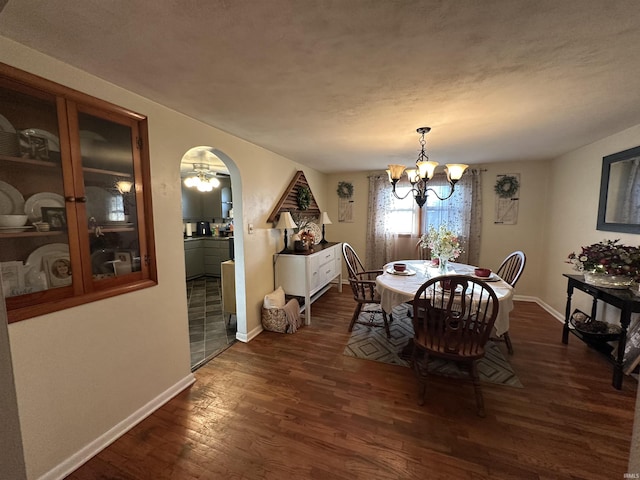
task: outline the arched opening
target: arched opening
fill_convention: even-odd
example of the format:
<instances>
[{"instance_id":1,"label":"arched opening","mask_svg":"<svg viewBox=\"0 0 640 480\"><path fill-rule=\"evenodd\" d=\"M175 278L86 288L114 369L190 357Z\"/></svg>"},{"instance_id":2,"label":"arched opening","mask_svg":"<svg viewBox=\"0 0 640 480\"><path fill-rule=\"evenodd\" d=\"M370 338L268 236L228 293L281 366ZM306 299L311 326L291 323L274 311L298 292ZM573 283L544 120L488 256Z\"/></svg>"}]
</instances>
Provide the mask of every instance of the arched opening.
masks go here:
<instances>
[{"instance_id":1,"label":"arched opening","mask_svg":"<svg viewBox=\"0 0 640 480\"><path fill-rule=\"evenodd\" d=\"M196 369L216 356L237 340L246 341L247 335L245 299L242 218L242 189L238 167L228 156L210 146L196 146L185 152L180 163L181 193L185 255L186 285L192 370Z\"/></svg>"}]
</instances>

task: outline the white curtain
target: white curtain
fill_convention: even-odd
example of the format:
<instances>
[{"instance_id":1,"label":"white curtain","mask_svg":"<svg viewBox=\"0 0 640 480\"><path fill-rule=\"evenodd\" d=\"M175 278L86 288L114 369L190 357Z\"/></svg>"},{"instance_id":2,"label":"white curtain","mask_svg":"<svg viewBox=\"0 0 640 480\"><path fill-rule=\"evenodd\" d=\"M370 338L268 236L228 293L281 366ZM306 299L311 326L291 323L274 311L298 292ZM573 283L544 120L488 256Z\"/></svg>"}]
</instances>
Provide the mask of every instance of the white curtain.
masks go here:
<instances>
[{"instance_id":1,"label":"white curtain","mask_svg":"<svg viewBox=\"0 0 640 480\"><path fill-rule=\"evenodd\" d=\"M480 249L480 239L482 219L481 186L481 171L476 169L469 169L457 184L453 195L448 200L439 200L433 193L429 193L427 203L422 210L422 231L427 231L430 224L437 227L444 222L460 236L463 251L456 261L462 263L474 265L478 264ZM429 182L429 187L436 189L441 197L449 194L450 188L445 174L436 174Z\"/></svg>"},{"instance_id":2,"label":"white curtain","mask_svg":"<svg viewBox=\"0 0 640 480\"><path fill-rule=\"evenodd\" d=\"M369 190L366 245L366 253L365 268L368 270L376 270L381 268L385 263L392 262L396 235L390 229L392 224L391 217L392 209L394 201L391 192L391 187L386 173L369 175Z\"/></svg>"}]
</instances>

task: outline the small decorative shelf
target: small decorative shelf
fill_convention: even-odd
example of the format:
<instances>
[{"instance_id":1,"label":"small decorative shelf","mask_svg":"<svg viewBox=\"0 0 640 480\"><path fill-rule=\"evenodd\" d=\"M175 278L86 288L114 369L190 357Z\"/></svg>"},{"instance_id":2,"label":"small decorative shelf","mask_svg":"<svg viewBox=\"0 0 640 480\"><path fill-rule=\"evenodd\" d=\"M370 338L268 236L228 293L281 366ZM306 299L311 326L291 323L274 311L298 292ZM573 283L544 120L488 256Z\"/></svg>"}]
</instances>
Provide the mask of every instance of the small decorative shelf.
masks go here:
<instances>
[{"instance_id":1,"label":"small decorative shelf","mask_svg":"<svg viewBox=\"0 0 640 480\"><path fill-rule=\"evenodd\" d=\"M267 222L271 222L275 223L278 219L280 214L287 211L308 217L319 217L321 213L317 203L310 188L303 171L297 171L295 175L283 194L276 206L267 220ZM311 196L308 208L301 210L298 204L298 192L300 188L308 188Z\"/></svg>"}]
</instances>

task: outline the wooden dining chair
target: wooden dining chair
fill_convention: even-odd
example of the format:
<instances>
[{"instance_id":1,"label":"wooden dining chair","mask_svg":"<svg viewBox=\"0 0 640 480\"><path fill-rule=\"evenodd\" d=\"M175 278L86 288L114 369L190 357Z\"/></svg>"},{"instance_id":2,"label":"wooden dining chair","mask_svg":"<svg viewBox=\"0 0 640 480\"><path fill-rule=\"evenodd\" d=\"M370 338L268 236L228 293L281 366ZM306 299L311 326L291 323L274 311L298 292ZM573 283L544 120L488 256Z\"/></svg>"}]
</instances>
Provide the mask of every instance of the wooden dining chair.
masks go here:
<instances>
[{"instance_id":1,"label":"wooden dining chair","mask_svg":"<svg viewBox=\"0 0 640 480\"><path fill-rule=\"evenodd\" d=\"M427 260L431 259L431 250L428 248L423 248L421 244L422 244L422 240L418 240L418 241L415 246L415 248L418 259L423 260Z\"/></svg>"},{"instance_id":2,"label":"wooden dining chair","mask_svg":"<svg viewBox=\"0 0 640 480\"><path fill-rule=\"evenodd\" d=\"M343 245L343 254L349 275L349 282L353 292L356 305L349 327L348 331L352 331L355 324L357 323L372 327L384 327L388 339L391 337L389 323L392 319L391 315L387 316L386 312L380 307L380 296L376 289L376 277L383 274L383 270L376 270L366 271L356 252L351 245L345 242ZM367 314L365 319L359 318L364 308ZM373 307L366 308L367 305L373 305Z\"/></svg>"},{"instance_id":3,"label":"wooden dining chair","mask_svg":"<svg viewBox=\"0 0 640 480\"><path fill-rule=\"evenodd\" d=\"M356 273L361 272L366 270L362 262L357 254L351 245L345 242L344 242L342 246L343 254L348 271L349 276L355 276Z\"/></svg>"},{"instance_id":4,"label":"wooden dining chair","mask_svg":"<svg viewBox=\"0 0 640 480\"><path fill-rule=\"evenodd\" d=\"M444 281L441 276L430 279L419 288L414 297L414 314L412 320L414 330L412 360L411 362L419 383L419 404L424 405L428 374L428 364L431 358L439 358L449 361L454 361L467 368L474 386L477 412L480 417L485 417L484 402L476 363L485 355L485 346L488 341L498 313L498 298L488 283L470 276L460 275L449 275Z\"/></svg>"},{"instance_id":5,"label":"wooden dining chair","mask_svg":"<svg viewBox=\"0 0 640 480\"><path fill-rule=\"evenodd\" d=\"M526 263L526 255L521 251L515 251L506 257L496 272L497 275L504 281L514 287L522 274ZM514 351L508 330L495 340L504 341L506 345L509 354L513 355Z\"/></svg>"}]
</instances>

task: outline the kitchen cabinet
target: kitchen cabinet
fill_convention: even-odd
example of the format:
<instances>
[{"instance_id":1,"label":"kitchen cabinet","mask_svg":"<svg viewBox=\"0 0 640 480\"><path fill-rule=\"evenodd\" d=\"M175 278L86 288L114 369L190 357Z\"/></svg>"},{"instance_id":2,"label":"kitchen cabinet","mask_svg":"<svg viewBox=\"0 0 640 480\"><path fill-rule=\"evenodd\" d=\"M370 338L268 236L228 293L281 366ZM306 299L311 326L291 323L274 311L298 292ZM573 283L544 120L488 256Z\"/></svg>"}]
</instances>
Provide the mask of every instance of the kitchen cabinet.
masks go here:
<instances>
[{"instance_id":1,"label":"kitchen cabinet","mask_svg":"<svg viewBox=\"0 0 640 480\"><path fill-rule=\"evenodd\" d=\"M27 215L26 224L0 227L0 260L9 323L156 285L155 251L153 233L146 117L109 103L0 63L0 214Z\"/></svg>"},{"instance_id":2,"label":"kitchen cabinet","mask_svg":"<svg viewBox=\"0 0 640 480\"><path fill-rule=\"evenodd\" d=\"M311 322L311 304L329 289L333 280L337 279L338 289L342 292L342 264L341 243L330 243L314 245L312 250L301 252L280 253L274 255L276 289L281 285L286 294L295 296L304 297L304 303L301 307L301 311L305 311L305 322L308 326Z\"/></svg>"},{"instance_id":3,"label":"kitchen cabinet","mask_svg":"<svg viewBox=\"0 0 640 480\"><path fill-rule=\"evenodd\" d=\"M206 275L210 276L221 277L221 264L230 259L229 242L233 242L233 237L213 237L205 236L186 239L184 242L186 275L187 279L191 279Z\"/></svg>"},{"instance_id":4,"label":"kitchen cabinet","mask_svg":"<svg viewBox=\"0 0 640 480\"><path fill-rule=\"evenodd\" d=\"M221 275L221 263L230 259L229 252L229 242L234 240L232 237L204 237L204 269L206 275L220 277Z\"/></svg>"},{"instance_id":5,"label":"kitchen cabinet","mask_svg":"<svg viewBox=\"0 0 640 480\"><path fill-rule=\"evenodd\" d=\"M204 261L204 250L202 244L204 239L186 239L184 242L185 265L187 281L188 280L203 276L205 274Z\"/></svg>"}]
</instances>

